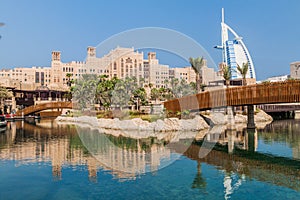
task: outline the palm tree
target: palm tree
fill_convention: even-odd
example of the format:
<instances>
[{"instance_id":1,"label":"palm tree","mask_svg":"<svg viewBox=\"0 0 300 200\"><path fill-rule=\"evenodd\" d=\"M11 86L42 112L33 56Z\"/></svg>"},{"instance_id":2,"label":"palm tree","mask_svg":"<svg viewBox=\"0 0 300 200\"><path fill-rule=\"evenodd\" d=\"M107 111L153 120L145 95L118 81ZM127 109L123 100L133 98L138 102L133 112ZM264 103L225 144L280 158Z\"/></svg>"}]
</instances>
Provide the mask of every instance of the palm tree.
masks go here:
<instances>
[{"instance_id":1,"label":"palm tree","mask_svg":"<svg viewBox=\"0 0 300 200\"><path fill-rule=\"evenodd\" d=\"M148 85L150 89L151 90L153 86L152 82L151 84L150 82Z\"/></svg>"},{"instance_id":2,"label":"palm tree","mask_svg":"<svg viewBox=\"0 0 300 200\"><path fill-rule=\"evenodd\" d=\"M247 63L243 63L241 68L238 64L237 69L238 70L242 77L242 85L247 85L246 80L246 76L248 72L248 61Z\"/></svg>"},{"instance_id":3,"label":"palm tree","mask_svg":"<svg viewBox=\"0 0 300 200\"><path fill-rule=\"evenodd\" d=\"M160 91L156 88L152 88L151 91L151 99L156 101L155 102L157 105L157 102L160 96Z\"/></svg>"},{"instance_id":4,"label":"palm tree","mask_svg":"<svg viewBox=\"0 0 300 200\"><path fill-rule=\"evenodd\" d=\"M231 71L230 67L226 65L226 67L225 65L222 69L223 77L226 82L226 87L229 87L230 83L231 75Z\"/></svg>"},{"instance_id":5,"label":"palm tree","mask_svg":"<svg viewBox=\"0 0 300 200\"><path fill-rule=\"evenodd\" d=\"M198 94L201 90L201 88L202 78L200 72L201 74L201 70L204 65L205 64L204 59L203 57L194 58L190 57L192 58L189 58L189 63L190 61L191 66L195 72L196 74L196 87Z\"/></svg>"},{"instance_id":6,"label":"palm tree","mask_svg":"<svg viewBox=\"0 0 300 200\"><path fill-rule=\"evenodd\" d=\"M165 79L164 82L166 88L168 88L169 84L169 80L167 79Z\"/></svg>"},{"instance_id":7,"label":"palm tree","mask_svg":"<svg viewBox=\"0 0 300 200\"><path fill-rule=\"evenodd\" d=\"M67 85L70 87L72 84L71 78L72 74L71 73L67 73L66 75L67 81Z\"/></svg>"},{"instance_id":8,"label":"palm tree","mask_svg":"<svg viewBox=\"0 0 300 200\"><path fill-rule=\"evenodd\" d=\"M4 103L5 99L10 98L13 96L11 92L9 91L4 87L0 86L0 109L1 115L2 113L3 115L2 110L4 107Z\"/></svg>"},{"instance_id":9,"label":"palm tree","mask_svg":"<svg viewBox=\"0 0 300 200\"><path fill-rule=\"evenodd\" d=\"M144 87L145 79L146 78L140 78L139 81L139 87Z\"/></svg>"},{"instance_id":10,"label":"palm tree","mask_svg":"<svg viewBox=\"0 0 300 200\"><path fill-rule=\"evenodd\" d=\"M97 83L96 90L96 94L95 94L97 102L104 107L105 110L109 109L111 105L112 101L113 92L115 88L115 86L121 81L115 77L110 80L109 78L108 80L108 75L100 75L99 80ZM114 101L116 101L115 98Z\"/></svg>"},{"instance_id":11,"label":"palm tree","mask_svg":"<svg viewBox=\"0 0 300 200\"><path fill-rule=\"evenodd\" d=\"M97 77L93 74L84 74L81 78L76 80L76 84L72 88L72 95L73 101L75 101L78 108L80 109L91 108L94 104L95 97L97 85Z\"/></svg>"}]
</instances>

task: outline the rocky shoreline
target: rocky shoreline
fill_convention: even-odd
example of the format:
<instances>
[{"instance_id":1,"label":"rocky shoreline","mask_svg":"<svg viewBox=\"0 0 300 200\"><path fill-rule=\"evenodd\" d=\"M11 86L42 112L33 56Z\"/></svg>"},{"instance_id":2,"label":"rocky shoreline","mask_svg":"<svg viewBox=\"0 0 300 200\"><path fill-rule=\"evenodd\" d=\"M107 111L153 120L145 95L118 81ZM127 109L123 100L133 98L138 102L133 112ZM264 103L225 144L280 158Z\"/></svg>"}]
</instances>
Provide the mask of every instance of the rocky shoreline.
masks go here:
<instances>
[{"instance_id":1,"label":"rocky shoreline","mask_svg":"<svg viewBox=\"0 0 300 200\"><path fill-rule=\"evenodd\" d=\"M82 116L80 117L68 117L60 116L56 118L56 121L61 122L71 122L75 123L88 124L95 128L113 130L148 132L163 132L186 131L198 131L202 130L207 129L212 125L224 125L228 124L228 116L221 113L210 113L212 114L202 116L197 115L192 119L186 119L170 118L160 119L154 122L145 121L139 118L135 118L130 120L119 120L118 118L110 119L106 119L102 118L98 119L95 117ZM272 117L260 110L255 116L255 123L259 123L261 122L268 123L272 122ZM240 124L247 124L247 115L238 114L234 116L234 121L235 125L240 126Z\"/></svg>"}]
</instances>

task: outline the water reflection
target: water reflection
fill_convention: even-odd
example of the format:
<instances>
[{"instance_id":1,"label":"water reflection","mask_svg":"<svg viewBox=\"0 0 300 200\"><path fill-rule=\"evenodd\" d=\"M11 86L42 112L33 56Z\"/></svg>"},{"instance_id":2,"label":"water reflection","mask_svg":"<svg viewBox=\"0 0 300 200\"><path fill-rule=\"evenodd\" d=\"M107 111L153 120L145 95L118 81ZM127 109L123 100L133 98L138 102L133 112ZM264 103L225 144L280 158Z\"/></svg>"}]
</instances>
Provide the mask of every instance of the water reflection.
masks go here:
<instances>
[{"instance_id":1,"label":"water reflection","mask_svg":"<svg viewBox=\"0 0 300 200\"><path fill-rule=\"evenodd\" d=\"M194 180L193 187L202 188L206 181L201 173L201 163L206 163L210 165L217 166L224 174L224 180L223 180L225 199L229 198L232 193L240 187L247 178L270 183L279 186L283 186L300 192L300 161L298 156L300 143L299 142L300 136L299 129L298 129L300 121L293 121L276 121L260 130L252 129L246 129L238 130L234 129L226 130L219 136L219 139L213 150L208 153L206 157L200 157L199 154L200 149L203 148L203 140L195 141L185 153L184 155L192 159L197 161L197 174ZM277 142L286 144L291 147L293 152L292 157L284 157L284 151L282 155L272 154L272 152L265 153L258 150L258 145L260 141L264 141L268 143L272 143L276 149ZM199 182L202 184L194 184ZM217 138L213 138L212 141Z\"/></svg>"},{"instance_id":2,"label":"water reflection","mask_svg":"<svg viewBox=\"0 0 300 200\"><path fill-rule=\"evenodd\" d=\"M261 142L271 148L265 149L259 149L259 151L264 152L270 153L274 154L275 153L278 155L292 158L300 160L300 120L278 120L280 121L275 121L271 124L270 124L264 129L259 131ZM282 144L276 149L270 147L272 147L274 143ZM291 153L288 153L286 149L291 149Z\"/></svg>"},{"instance_id":3,"label":"water reflection","mask_svg":"<svg viewBox=\"0 0 300 200\"><path fill-rule=\"evenodd\" d=\"M163 140L158 140L155 138L139 139L135 139L124 137L116 137L104 134L86 127L80 127L70 124L59 125L52 121L43 121L36 123L26 123L18 121L9 123L7 129L0 136L0 160L15 160L20 165L28 164L38 162L51 163L52 167L52 173L55 179L62 179L62 169L64 165L77 166L85 165L88 169L90 179L94 181L97 180L97 173L99 169L109 171L115 178L128 180L133 179L149 171L154 172L160 167L165 165L181 155L177 153L183 150L178 148L176 153L172 153L173 150L167 147L167 142ZM191 141L182 140L176 144L186 150Z\"/></svg>"},{"instance_id":4,"label":"water reflection","mask_svg":"<svg viewBox=\"0 0 300 200\"><path fill-rule=\"evenodd\" d=\"M180 140L175 143L170 143L166 140L160 140L156 138L138 139L105 135L95 130L91 131L86 127L77 127L71 124L59 125L52 121L42 121L33 123L17 122L9 123L7 128L0 132L0 160L15 160L19 166L38 162L49 163L52 167L52 174L55 179L63 179L62 169L65 165L74 166L74 171L80 166L87 166L89 179L97 182L97 173L101 170L107 171L119 180L133 180L148 171L154 172L166 163L172 161L172 157L180 155L185 151L184 156L196 161L197 167L194 178L191 182L191 188L197 188L205 191L209 181L205 177L202 171L202 164L205 163L218 168L223 174L223 181L225 198L229 197L236 190L248 179L253 179L266 182L300 191L300 160L282 156L266 154L258 150L260 141L271 143L276 147L276 142L284 142L292 148L294 158L299 158L300 134L298 128L300 121L287 121L275 122L269 125L265 129L259 130L235 129L227 130L223 127L217 127L217 130L222 130L221 134L216 131L211 131L205 136L202 132L190 146L190 141ZM208 148L204 157L199 155L200 148L205 149L203 145L204 135L207 142L216 143L212 150ZM85 142L89 142L89 150L85 146Z\"/></svg>"}]
</instances>

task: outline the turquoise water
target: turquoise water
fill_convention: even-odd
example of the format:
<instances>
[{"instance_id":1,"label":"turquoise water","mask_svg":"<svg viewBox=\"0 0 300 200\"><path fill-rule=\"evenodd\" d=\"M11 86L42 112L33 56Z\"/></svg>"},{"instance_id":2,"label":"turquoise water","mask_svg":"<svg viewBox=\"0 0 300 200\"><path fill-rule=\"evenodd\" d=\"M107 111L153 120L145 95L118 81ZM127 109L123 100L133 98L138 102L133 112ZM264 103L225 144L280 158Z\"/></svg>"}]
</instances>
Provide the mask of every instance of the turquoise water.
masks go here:
<instances>
[{"instance_id":1,"label":"turquoise water","mask_svg":"<svg viewBox=\"0 0 300 200\"><path fill-rule=\"evenodd\" d=\"M235 146L233 153L229 154L225 135L219 144L205 158L199 158L198 153L202 141L194 142L182 156L178 147L164 148L164 142L159 142L152 139L139 141L128 138L121 138L109 137L109 141L116 145L117 149L106 149L98 152L103 160L96 160L83 145L84 141L77 134L78 129L72 125L58 125L50 121L42 121L34 125L20 122L12 123L0 133L0 199L254 199L300 199L300 163L299 159L300 135L298 128L299 121L289 120L291 121L277 121L263 129L255 132L253 137L244 131L237 131L234 135ZM163 159L173 161L168 165L157 170L159 159L161 164ZM136 166L141 167L131 172L125 166ZM245 138L255 138L251 143L245 144ZM139 156L144 155L142 159L132 159L135 155ZM150 152L159 152L158 158ZM96 141L104 144L100 136ZM173 157L180 157L176 160L171 160ZM124 171L120 170L118 161ZM136 152L145 152L140 155ZM188 144L186 141L180 144ZM138 154L129 153L134 152Z\"/></svg>"}]
</instances>

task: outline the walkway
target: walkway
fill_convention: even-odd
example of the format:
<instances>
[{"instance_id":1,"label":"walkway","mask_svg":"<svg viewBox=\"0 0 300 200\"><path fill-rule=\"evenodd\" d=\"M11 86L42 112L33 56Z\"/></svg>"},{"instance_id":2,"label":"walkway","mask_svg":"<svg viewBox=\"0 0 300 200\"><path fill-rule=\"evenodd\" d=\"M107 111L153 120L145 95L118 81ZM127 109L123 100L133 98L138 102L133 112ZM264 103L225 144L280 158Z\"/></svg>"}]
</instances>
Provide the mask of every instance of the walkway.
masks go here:
<instances>
[{"instance_id":1,"label":"walkway","mask_svg":"<svg viewBox=\"0 0 300 200\"><path fill-rule=\"evenodd\" d=\"M60 109L67 108L72 109L73 107L73 103L68 101L66 102L51 102L43 103L27 107L21 110L18 110L16 114L16 116L24 116L36 113L44 110L53 109Z\"/></svg>"},{"instance_id":2,"label":"walkway","mask_svg":"<svg viewBox=\"0 0 300 200\"><path fill-rule=\"evenodd\" d=\"M214 108L218 108L226 106L258 105L261 104L286 103L291 103L300 102L300 80L289 81L281 82L260 84L228 88L221 89L219 90L202 92L195 95L187 96L180 98L164 102L165 108L169 111L174 111L172 112L187 110L205 110Z\"/></svg>"}]
</instances>

